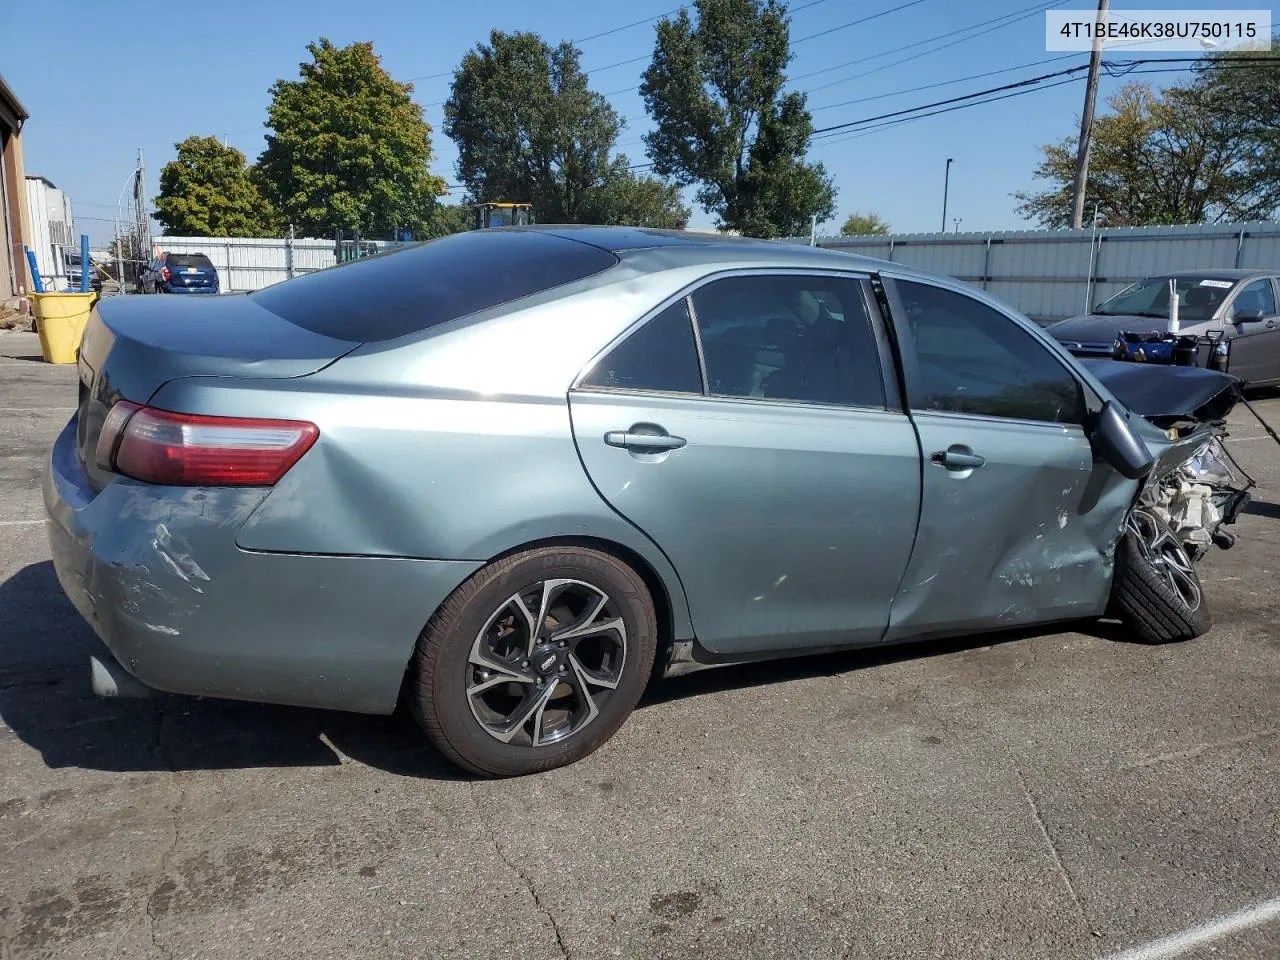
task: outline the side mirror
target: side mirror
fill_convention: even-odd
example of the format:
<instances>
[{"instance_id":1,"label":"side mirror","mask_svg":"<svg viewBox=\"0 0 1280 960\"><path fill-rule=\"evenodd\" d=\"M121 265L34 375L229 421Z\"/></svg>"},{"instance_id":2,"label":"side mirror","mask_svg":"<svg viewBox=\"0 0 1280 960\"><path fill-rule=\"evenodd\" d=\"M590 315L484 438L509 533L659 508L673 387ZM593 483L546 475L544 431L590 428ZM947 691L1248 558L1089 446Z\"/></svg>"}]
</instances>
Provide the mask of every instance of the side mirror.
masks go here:
<instances>
[{"instance_id":1,"label":"side mirror","mask_svg":"<svg viewBox=\"0 0 1280 960\"><path fill-rule=\"evenodd\" d=\"M1245 308L1236 310L1232 319L1235 324L1262 320L1264 315L1262 310L1254 308Z\"/></svg>"},{"instance_id":2,"label":"side mirror","mask_svg":"<svg viewBox=\"0 0 1280 960\"><path fill-rule=\"evenodd\" d=\"M1128 479L1138 479L1147 475L1154 465L1155 459L1140 436L1132 429L1122 409L1113 401L1107 401L1099 415L1091 440L1095 453Z\"/></svg>"}]
</instances>

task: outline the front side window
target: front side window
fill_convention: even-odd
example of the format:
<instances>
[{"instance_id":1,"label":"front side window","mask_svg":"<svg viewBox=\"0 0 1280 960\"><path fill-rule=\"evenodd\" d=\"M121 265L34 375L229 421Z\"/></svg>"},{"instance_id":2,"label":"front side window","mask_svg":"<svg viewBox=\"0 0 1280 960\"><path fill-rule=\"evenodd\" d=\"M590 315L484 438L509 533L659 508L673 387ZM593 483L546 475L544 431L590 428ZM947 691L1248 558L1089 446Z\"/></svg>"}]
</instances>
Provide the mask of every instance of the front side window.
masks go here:
<instances>
[{"instance_id":1,"label":"front side window","mask_svg":"<svg viewBox=\"0 0 1280 960\"><path fill-rule=\"evenodd\" d=\"M731 277L713 282L693 292L692 299L703 352L710 395L796 401L812 403L884 407L885 401L877 347L860 284L857 280L815 276L780 275Z\"/></svg>"},{"instance_id":2,"label":"front side window","mask_svg":"<svg viewBox=\"0 0 1280 960\"><path fill-rule=\"evenodd\" d=\"M1237 297L1231 308L1233 318L1243 311L1259 311L1263 317L1275 316L1277 312L1273 287L1269 279L1262 279L1253 282L1246 286Z\"/></svg>"},{"instance_id":3,"label":"front side window","mask_svg":"<svg viewBox=\"0 0 1280 960\"><path fill-rule=\"evenodd\" d=\"M696 346L686 300L682 298L632 333L598 362L582 382L582 386L652 392L702 394L702 384Z\"/></svg>"},{"instance_id":4,"label":"front side window","mask_svg":"<svg viewBox=\"0 0 1280 960\"><path fill-rule=\"evenodd\" d=\"M926 284L898 281L897 288L906 313L906 324L918 358L919 380L912 391L911 404L918 409L1068 424L1081 424L1085 410L1079 381L1043 345L1009 318L970 296Z\"/></svg>"}]
</instances>

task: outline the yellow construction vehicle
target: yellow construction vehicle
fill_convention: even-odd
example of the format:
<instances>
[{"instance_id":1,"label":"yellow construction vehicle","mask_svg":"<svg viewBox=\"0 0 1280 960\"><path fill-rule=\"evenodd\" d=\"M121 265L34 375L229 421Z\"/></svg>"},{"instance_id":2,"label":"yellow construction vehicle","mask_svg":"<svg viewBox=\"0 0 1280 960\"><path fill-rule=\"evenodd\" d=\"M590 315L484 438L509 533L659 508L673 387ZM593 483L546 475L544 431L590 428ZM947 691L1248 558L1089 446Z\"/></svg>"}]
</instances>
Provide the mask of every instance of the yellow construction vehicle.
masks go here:
<instances>
[{"instance_id":1,"label":"yellow construction vehicle","mask_svg":"<svg viewBox=\"0 0 1280 960\"><path fill-rule=\"evenodd\" d=\"M532 203L485 202L475 205L475 229L482 229L497 227L534 224Z\"/></svg>"}]
</instances>

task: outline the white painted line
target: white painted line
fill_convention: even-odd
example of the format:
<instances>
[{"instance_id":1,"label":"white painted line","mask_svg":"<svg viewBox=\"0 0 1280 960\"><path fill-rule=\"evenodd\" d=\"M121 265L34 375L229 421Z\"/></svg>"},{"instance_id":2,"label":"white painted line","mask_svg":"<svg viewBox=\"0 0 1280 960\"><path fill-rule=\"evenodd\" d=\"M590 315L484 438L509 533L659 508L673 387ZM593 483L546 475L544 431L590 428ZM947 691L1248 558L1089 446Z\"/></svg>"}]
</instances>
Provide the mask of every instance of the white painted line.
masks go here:
<instances>
[{"instance_id":1,"label":"white painted line","mask_svg":"<svg viewBox=\"0 0 1280 960\"><path fill-rule=\"evenodd\" d=\"M0 526L14 526L37 525L43 525L47 521L44 519L36 519L34 520L14 520L0 521Z\"/></svg>"},{"instance_id":2,"label":"white painted line","mask_svg":"<svg viewBox=\"0 0 1280 960\"><path fill-rule=\"evenodd\" d=\"M1161 960L1179 956L1200 945L1245 930L1259 926L1280 917L1280 898L1276 898L1219 919L1207 922L1110 956L1104 960Z\"/></svg>"},{"instance_id":3,"label":"white painted line","mask_svg":"<svg viewBox=\"0 0 1280 960\"><path fill-rule=\"evenodd\" d=\"M0 407L0 412L31 412L38 413L75 411L77 408L73 406L49 406L45 407Z\"/></svg>"}]
</instances>

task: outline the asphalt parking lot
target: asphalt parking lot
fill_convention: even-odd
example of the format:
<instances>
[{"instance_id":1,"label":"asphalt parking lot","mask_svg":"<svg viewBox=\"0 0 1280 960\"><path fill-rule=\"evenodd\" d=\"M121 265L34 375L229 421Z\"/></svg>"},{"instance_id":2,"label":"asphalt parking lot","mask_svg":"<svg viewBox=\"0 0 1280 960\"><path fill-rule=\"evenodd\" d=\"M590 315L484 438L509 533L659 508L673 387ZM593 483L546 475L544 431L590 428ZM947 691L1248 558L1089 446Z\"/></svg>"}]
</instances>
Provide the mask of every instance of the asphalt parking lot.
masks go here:
<instances>
[{"instance_id":1,"label":"asphalt parking lot","mask_svg":"<svg viewBox=\"0 0 1280 960\"><path fill-rule=\"evenodd\" d=\"M1201 569L1217 626L1189 645L1143 647L1109 624L709 672L657 684L624 729L598 753L567 770L506 782L470 782L448 767L405 720L167 697L141 701L99 701L88 691L86 628L61 593L48 559L39 486L46 449L74 408L74 369L41 364L34 335L0 333L0 958L576 958L1193 957L1278 958L1280 950L1280 621L1280 449L1239 409L1231 449L1260 482L1234 550L1214 553ZM1202 927L1228 918L1231 930L1201 943ZM1259 405L1280 426L1280 398Z\"/></svg>"}]
</instances>

